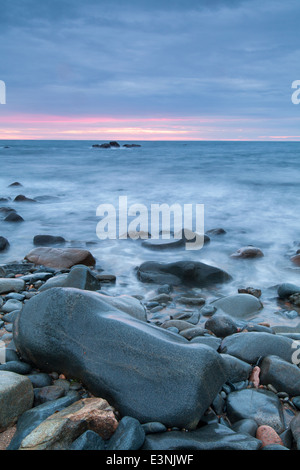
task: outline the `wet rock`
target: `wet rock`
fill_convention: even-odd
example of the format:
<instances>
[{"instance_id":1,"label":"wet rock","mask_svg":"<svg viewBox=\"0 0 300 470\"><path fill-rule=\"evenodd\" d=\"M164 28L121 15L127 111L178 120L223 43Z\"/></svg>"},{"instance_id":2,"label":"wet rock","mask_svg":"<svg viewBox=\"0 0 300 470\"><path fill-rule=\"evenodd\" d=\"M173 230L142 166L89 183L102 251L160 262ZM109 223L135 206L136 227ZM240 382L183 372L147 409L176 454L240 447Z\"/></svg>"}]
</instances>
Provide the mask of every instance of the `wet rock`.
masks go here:
<instances>
[{"instance_id":1,"label":"wet rock","mask_svg":"<svg viewBox=\"0 0 300 470\"><path fill-rule=\"evenodd\" d=\"M4 371L0 371L0 432L4 431L6 428L15 423L18 417L27 410L31 408L33 403L33 388L28 378L24 376L12 372Z\"/></svg>"},{"instance_id":2,"label":"wet rock","mask_svg":"<svg viewBox=\"0 0 300 470\"><path fill-rule=\"evenodd\" d=\"M36 235L33 240L33 244L37 246L49 246L59 244L63 244L67 241L62 237L60 236L44 235Z\"/></svg>"},{"instance_id":3,"label":"wet rock","mask_svg":"<svg viewBox=\"0 0 300 470\"><path fill-rule=\"evenodd\" d=\"M219 348L221 343L221 339L211 336L198 336L191 339L191 343L202 344L206 345L210 347L211 347L217 351Z\"/></svg>"},{"instance_id":4,"label":"wet rock","mask_svg":"<svg viewBox=\"0 0 300 470\"><path fill-rule=\"evenodd\" d=\"M2 278L0 278L0 294L3 294L11 292L19 292L23 291L25 287L25 283L24 280L20 279Z\"/></svg>"},{"instance_id":5,"label":"wet rock","mask_svg":"<svg viewBox=\"0 0 300 470\"><path fill-rule=\"evenodd\" d=\"M17 182L15 182L11 183L8 187L22 187L23 185L21 183Z\"/></svg>"},{"instance_id":6,"label":"wet rock","mask_svg":"<svg viewBox=\"0 0 300 470\"><path fill-rule=\"evenodd\" d=\"M254 437L256 437L256 432L258 427L257 422L250 418L245 418L247 419L242 419L236 422L232 425L232 428L235 432L244 434L248 434Z\"/></svg>"},{"instance_id":7,"label":"wet rock","mask_svg":"<svg viewBox=\"0 0 300 470\"><path fill-rule=\"evenodd\" d=\"M50 385L52 386L48 386L40 388L35 388L34 391L34 402L35 406L51 401L57 400L65 395L65 389L59 386L55 385Z\"/></svg>"},{"instance_id":8,"label":"wet rock","mask_svg":"<svg viewBox=\"0 0 300 470\"><path fill-rule=\"evenodd\" d=\"M77 265L72 267L70 272L66 275L51 277L45 284L41 286L40 291L43 291L53 287L72 287L85 290L90 290L92 291L101 289L100 281L98 280L96 276L87 266L81 265Z\"/></svg>"},{"instance_id":9,"label":"wet rock","mask_svg":"<svg viewBox=\"0 0 300 470\"><path fill-rule=\"evenodd\" d=\"M105 441L96 433L93 431L89 430L85 432L84 432L81 436L74 441L69 448L69 450L79 450L94 451L105 450Z\"/></svg>"},{"instance_id":10,"label":"wet rock","mask_svg":"<svg viewBox=\"0 0 300 470\"><path fill-rule=\"evenodd\" d=\"M250 245L250 246L239 248L236 252L231 255L232 258L240 258L244 259L253 258L259 258L264 256L263 252L258 248L254 247Z\"/></svg>"},{"instance_id":11,"label":"wet rock","mask_svg":"<svg viewBox=\"0 0 300 470\"><path fill-rule=\"evenodd\" d=\"M9 248L9 244L8 240L4 237L0 236L0 252L7 250Z\"/></svg>"},{"instance_id":12,"label":"wet rock","mask_svg":"<svg viewBox=\"0 0 300 470\"><path fill-rule=\"evenodd\" d=\"M187 450L191 451L196 450L258 450L261 445L260 441L250 436L243 434L234 432L226 426L219 424L210 424L188 433L177 431L147 435L142 450Z\"/></svg>"},{"instance_id":13,"label":"wet rock","mask_svg":"<svg viewBox=\"0 0 300 470\"><path fill-rule=\"evenodd\" d=\"M120 450L137 450L141 448L144 442L145 438L145 432L142 426L139 421L133 418L129 417L123 417L120 422L117 429L112 436L107 444L107 450L119 451Z\"/></svg>"},{"instance_id":14,"label":"wet rock","mask_svg":"<svg viewBox=\"0 0 300 470\"><path fill-rule=\"evenodd\" d=\"M17 450L25 437L29 434L42 422L47 418L52 415L71 405L73 403L79 400L79 396L77 392L72 392L66 396L57 400L45 403L28 410L23 413L18 420L17 425L17 429L15 434L12 440L9 445L8 450Z\"/></svg>"},{"instance_id":15,"label":"wet rock","mask_svg":"<svg viewBox=\"0 0 300 470\"><path fill-rule=\"evenodd\" d=\"M146 248L154 250L158 250L171 249L181 247L185 244L184 243L183 239L175 239L169 238L171 239L151 239L143 240L142 245Z\"/></svg>"},{"instance_id":16,"label":"wet rock","mask_svg":"<svg viewBox=\"0 0 300 470\"><path fill-rule=\"evenodd\" d=\"M226 233L225 229L221 228L213 228L215 229L211 229L207 231L206 230L206 234L211 237L213 236L217 236L226 234L227 232Z\"/></svg>"},{"instance_id":17,"label":"wet rock","mask_svg":"<svg viewBox=\"0 0 300 470\"><path fill-rule=\"evenodd\" d=\"M239 333L226 337L221 344L220 351L223 353L229 354L254 365L260 357L271 355L276 355L289 362L292 362L292 355L294 351L292 347L293 340L289 338L279 335L257 332L251 332L247 333Z\"/></svg>"},{"instance_id":18,"label":"wet rock","mask_svg":"<svg viewBox=\"0 0 300 470\"><path fill-rule=\"evenodd\" d=\"M15 197L14 202L29 202L33 203L32 202L36 203L37 201L33 199L27 197L23 195L19 195Z\"/></svg>"},{"instance_id":19,"label":"wet rock","mask_svg":"<svg viewBox=\"0 0 300 470\"><path fill-rule=\"evenodd\" d=\"M150 422L142 425L143 428L146 435L149 434L155 433L159 433L167 431L167 430L166 426L161 423L157 422Z\"/></svg>"},{"instance_id":20,"label":"wet rock","mask_svg":"<svg viewBox=\"0 0 300 470\"><path fill-rule=\"evenodd\" d=\"M189 344L186 339L165 330L135 319L104 301L99 294L81 290L55 288L39 294L26 303L15 323L14 338L17 347L22 357L39 367L60 371L67 377L77 378L95 395L107 397L114 403L122 415L134 417L141 422L158 421L168 426L177 426L191 429L197 425L198 421L226 380L222 359L213 349L203 345Z\"/></svg>"},{"instance_id":21,"label":"wet rock","mask_svg":"<svg viewBox=\"0 0 300 470\"><path fill-rule=\"evenodd\" d=\"M284 284L280 284L278 288L278 296L283 299L287 298L292 295L298 293L300 293L300 286L290 283L282 283Z\"/></svg>"},{"instance_id":22,"label":"wet rock","mask_svg":"<svg viewBox=\"0 0 300 470\"><path fill-rule=\"evenodd\" d=\"M220 338L223 338L227 336L238 332L238 328L236 324L230 316L221 313L217 313L205 322L205 328L210 331L216 336Z\"/></svg>"},{"instance_id":23,"label":"wet rock","mask_svg":"<svg viewBox=\"0 0 300 470\"><path fill-rule=\"evenodd\" d=\"M244 389L230 393L227 397L227 415L230 421L233 423L242 419L247 419L249 418L254 419L258 426L265 425L271 426L275 431L280 433L285 429L281 404L279 398L273 393L269 391L258 389Z\"/></svg>"},{"instance_id":24,"label":"wet rock","mask_svg":"<svg viewBox=\"0 0 300 470\"><path fill-rule=\"evenodd\" d=\"M289 395L294 396L300 395L300 369L294 364L289 363L277 356L265 356L260 364L261 371L260 376L260 380L263 385L267 385L270 384L274 386L278 392L287 392Z\"/></svg>"},{"instance_id":25,"label":"wet rock","mask_svg":"<svg viewBox=\"0 0 300 470\"><path fill-rule=\"evenodd\" d=\"M256 298L260 298L261 296L261 291L260 289L256 289L252 287L249 287L245 288L240 288L238 289L238 293L245 294L247 294L255 296Z\"/></svg>"},{"instance_id":26,"label":"wet rock","mask_svg":"<svg viewBox=\"0 0 300 470\"><path fill-rule=\"evenodd\" d=\"M105 439L108 439L118 427L118 423L115 417L113 408L103 398L86 398L78 401L61 411L50 416L22 440L19 450L63 450L68 449L74 440L87 430L91 430L95 432Z\"/></svg>"},{"instance_id":27,"label":"wet rock","mask_svg":"<svg viewBox=\"0 0 300 470\"><path fill-rule=\"evenodd\" d=\"M33 388L41 388L47 386L52 385L52 380L50 376L48 374L44 373L34 373L29 375L28 376L28 377L31 382L33 386Z\"/></svg>"},{"instance_id":28,"label":"wet rock","mask_svg":"<svg viewBox=\"0 0 300 470\"><path fill-rule=\"evenodd\" d=\"M237 294L229 296L214 301L211 305L216 308L221 310L231 316L231 317L244 319L251 317L256 313L262 308L262 304L257 298L252 295L246 294Z\"/></svg>"},{"instance_id":29,"label":"wet rock","mask_svg":"<svg viewBox=\"0 0 300 470\"><path fill-rule=\"evenodd\" d=\"M20 215L15 212L10 212L4 219L5 222L9 222L16 223L23 222L24 220Z\"/></svg>"},{"instance_id":30,"label":"wet rock","mask_svg":"<svg viewBox=\"0 0 300 470\"><path fill-rule=\"evenodd\" d=\"M34 249L29 253L25 257L25 259L37 265L42 265L59 269L70 268L75 265L82 264L88 266L94 266L96 262L95 258L92 255L88 250L85 250L73 248L67 248L63 249L55 248L40 247Z\"/></svg>"},{"instance_id":31,"label":"wet rock","mask_svg":"<svg viewBox=\"0 0 300 470\"><path fill-rule=\"evenodd\" d=\"M259 439L262 443L262 448L272 445L278 445L283 446L283 443L280 437L272 427L265 425L263 425L258 427L256 434L256 438Z\"/></svg>"},{"instance_id":32,"label":"wet rock","mask_svg":"<svg viewBox=\"0 0 300 470\"><path fill-rule=\"evenodd\" d=\"M180 335L189 340L190 340L196 337L203 336L203 335L208 333L208 330L198 326L199 327L194 327L186 329L180 332Z\"/></svg>"},{"instance_id":33,"label":"wet rock","mask_svg":"<svg viewBox=\"0 0 300 470\"><path fill-rule=\"evenodd\" d=\"M141 147L141 145L137 144L124 144L123 147L130 148L137 147Z\"/></svg>"},{"instance_id":34,"label":"wet rock","mask_svg":"<svg viewBox=\"0 0 300 470\"><path fill-rule=\"evenodd\" d=\"M31 374L29 373L33 370L29 364L22 362L18 360L17 361L13 360L15 361L10 361L3 364L0 364L0 371L8 371L13 372L17 374L24 375Z\"/></svg>"},{"instance_id":35,"label":"wet rock","mask_svg":"<svg viewBox=\"0 0 300 470\"><path fill-rule=\"evenodd\" d=\"M248 363L241 360L236 357L226 354L221 354L222 358L224 362L227 372L228 377L228 381L233 383L242 381L248 379L253 368Z\"/></svg>"},{"instance_id":36,"label":"wet rock","mask_svg":"<svg viewBox=\"0 0 300 470\"><path fill-rule=\"evenodd\" d=\"M2 307L1 306L1 311L5 313L9 313L14 311L15 310L21 310L23 305L22 302L19 301L14 299L9 299L11 300L6 301Z\"/></svg>"},{"instance_id":37,"label":"wet rock","mask_svg":"<svg viewBox=\"0 0 300 470\"><path fill-rule=\"evenodd\" d=\"M202 306L204 303L205 305L205 299L201 297L187 297L183 296L177 299L176 298L176 302L182 304L196 306Z\"/></svg>"},{"instance_id":38,"label":"wet rock","mask_svg":"<svg viewBox=\"0 0 300 470\"><path fill-rule=\"evenodd\" d=\"M172 327L173 327L177 328L180 332L191 328L191 324L190 322L178 319L171 319L173 320L168 320L164 322L161 326L161 327L166 329Z\"/></svg>"},{"instance_id":39,"label":"wet rock","mask_svg":"<svg viewBox=\"0 0 300 470\"><path fill-rule=\"evenodd\" d=\"M296 442L297 449L300 450L300 413L298 413L292 420L290 424L290 428L295 442Z\"/></svg>"},{"instance_id":40,"label":"wet rock","mask_svg":"<svg viewBox=\"0 0 300 470\"><path fill-rule=\"evenodd\" d=\"M181 261L167 264L148 261L144 263L138 268L137 275L142 282L147 282L161 284L181 285L181 283L200 287L212 285L228 281L231 279L230 275L221 269L198 262L188 261Z\"/></svg>"},{"instance_id":41,"label":"wet rock","mask_svg":"<svg viewBox=\"0 0 300 470\"><path fill-rule=\"evenodd\" d=\"M300 254L298 254L294 256L291 259L291 260L296 266L300 266Z\"/></svg>"}]
</instances>

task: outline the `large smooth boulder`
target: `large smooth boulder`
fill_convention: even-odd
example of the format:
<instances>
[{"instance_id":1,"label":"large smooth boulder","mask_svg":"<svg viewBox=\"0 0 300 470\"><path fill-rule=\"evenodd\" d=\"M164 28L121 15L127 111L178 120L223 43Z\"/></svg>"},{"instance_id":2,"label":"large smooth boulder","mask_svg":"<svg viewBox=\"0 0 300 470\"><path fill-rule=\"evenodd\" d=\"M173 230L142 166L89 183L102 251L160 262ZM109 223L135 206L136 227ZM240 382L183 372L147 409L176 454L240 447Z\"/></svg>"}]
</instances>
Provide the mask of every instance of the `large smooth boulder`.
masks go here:
<instances>
[{"instance_id":1,"label":"large smooth boulder","mask_svg":"<svg viewBox=\"0 0 300 470\"><path fill-rule=\"evenodd\" d=\"M277 356L266 356L260 364L260 380L261 384L265 385L272 384L278 392L285 392L292 396L296 396L300 395L300 369L294 364L287 362L281 358Z\"/></svg>"},{"instance_id":2,"label":"large smooth boulder","mask_svg":"<svg viewBox=\"0 0 300 470\"><path fill-rule=\"evenodd\" d=\"M189 433L185 433L178 431L159 433L147 435L142 450L211 450L258 450L262 442L249 435L235 432L226 426L219 424L210 424Z\"/></svg>"},{"instance_id":3,"label":"large smooth boulder","mask_svg":"<svg viewBox=\"0 0 300 470\"><path fill-rule=\"evenodd\" d=\"M246 419L250 418L255 420L258 426L264 425L268 425L274 428L276 432L283 432L285 428L282 407L280 400L273 392L259 389L245 389L233 392L228 395L226 404L227 410L227 415L230 421L233 423L242 419Z\"/></svg>"},{"instance_id":4,"label":"large smooth boulder","mask_svg":"<svg viewBox=\"0 0 300 470\"><path fill-rule=\"evenodd\" d=\"M255 296L248 294L237 294L229 296L217 300L212 303L213 306L221 310L231 316L238 319L247 319L253 317L262 307L261 303Z\"/></svg>"},{"instance_id":5,"label":"large smooth boulder","mask_svg":"<svg viewBox=\"0 0 300 470\"><path fill-rule=\"evenodd\" d=\"M0 371L0 432L4 431L8 427L16 422L17 418L23 413L32 407L34 397L32 384L28 378L13 372L4 371Z\"/></svg>"},{"instance_id":6,"label":"large smooth boulder","mask_svg":"<svg viewBox=\"0 0 300 470\"><path fill-rule=\"evenodd\" d=\"M95 258L92 255L88 250L79 249L75 248L63 248L65 249L43 247L39 247L32 250L25 256L25 259L37 265L41 265L54 268L61 269L66 269L70 268L75 265L82 264L88 266L94 266L96 262Z\"/></svg>"},{"instance_id":7,"label":"large smooth boulder","mask_svg":"<svg viewBox=\"0 0 300 470\"><path fill-rule=\"evenodd\" d=\"M14 324L14 338L17 349L24 359L39 368L63 373L67 377L78 378L94 395L104 397L124 415L134 417L142 423L158 421L168 426L176 426L182 428L194 428L207 408L213 400L226 380L222 359L219 354L209 347L190 343L178 335L136 319L107 302L100 294L68 288L53 288L36 296L26 303Z\"/></svg>"},{"instance_id":8,"label":"large smooth boulder","mask_svg":"<svg viewBox=\"0 0 300 470\"><path fill-rule=\"evenodd\" d=\"M114 414L113 408L103 398L87 398L78 401L66 408L50 416L23 439L20 446L20 450L67 450L74 441L84 432L91 429L105 439L109 439L119 425Z\"/></svg>"},{"instance_id":9,"label":"large smooth boulder","mask_svg":"<svg viewBox=\"0 0 300 470\"><path fill-rule=\"evenodd\" d=\"M225 282L230 280L231 276L223 270L200 262L188 261L181 261L167 264L150 261L149 262L145 262L138 268L137 273L138 278L143 282L162 284L179 285L182 283L195 286L202 287Z\"/></svg>"},{"instance_id":10,"label":"large smooth boulder","mask_svg":"<svg viewBox=\"0 0 300 470\"><path fill-rule=\"evenodd\" d=\"M295 350L292 346L293 340L287 337L274 334L259 332L245 332L239 333L226 337L221 343L220 352L231 355L251 364L255 364L260 357L271 355L276 355L289 362L293 362L292 356Z\"/></svg>"}]
</instances>

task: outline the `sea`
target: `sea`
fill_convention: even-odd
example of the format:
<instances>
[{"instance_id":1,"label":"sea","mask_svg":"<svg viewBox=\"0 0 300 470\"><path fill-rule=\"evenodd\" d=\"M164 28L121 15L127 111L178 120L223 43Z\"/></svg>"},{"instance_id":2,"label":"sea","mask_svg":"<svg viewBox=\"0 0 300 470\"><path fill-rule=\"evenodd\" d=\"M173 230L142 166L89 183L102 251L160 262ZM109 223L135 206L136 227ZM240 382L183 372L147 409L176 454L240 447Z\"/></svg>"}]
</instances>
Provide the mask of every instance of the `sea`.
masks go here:
<instances>
[{"instance_id":1,"label":"sea","mask_svg":"<svg viewBox=\"0 0 300 470\"><path fill-rule=\"evenodd\" d=\"M300 142L272 142L144 141L119 141L121 147L105 149L91 147L99 141L1 141L0 142L0 198L11 198L0 202L0 207L12 207L24 218L23 223L8 223L0 220L0 235L9 239L9 250L0 253L0 264L20 260L33 248L33 236L44 234L63 236L67 241L65 246L89 249L97 260L97 268L117 276L117 281L108 291L118 294L142 295L151 292L152 286L142 284L137 278L135 268L147 260L170 262L187 259L202 262L222 268L232 276L232 281L209 291L210 298L234 294L238 288L251 286L263 290L262 300L265 306L258 319L275 323L294 324L300 320L287 318L278 307L276 300L276 286L284 281L300 285L300 269L291 263L290 258L300 247ZM184 247L161 250L150 250L142 246L141 240L99 239L96 232L100 218L97 214L98 205L109 204L117 208L121 196L127 196L128 205L143 204L150 210L152 204L204 205L204 231L222 227L227 234L212 237L210 242L198 250L188 251ZM264 258L252 260L238 260L230 257L236 250L251 244L264 252ZM13 202L19 193L39 202ZM122 147L128 142L141 145L131 148ZM13 182L20 182L23 187L8 187Z\"/></svg>"}]
</instances>

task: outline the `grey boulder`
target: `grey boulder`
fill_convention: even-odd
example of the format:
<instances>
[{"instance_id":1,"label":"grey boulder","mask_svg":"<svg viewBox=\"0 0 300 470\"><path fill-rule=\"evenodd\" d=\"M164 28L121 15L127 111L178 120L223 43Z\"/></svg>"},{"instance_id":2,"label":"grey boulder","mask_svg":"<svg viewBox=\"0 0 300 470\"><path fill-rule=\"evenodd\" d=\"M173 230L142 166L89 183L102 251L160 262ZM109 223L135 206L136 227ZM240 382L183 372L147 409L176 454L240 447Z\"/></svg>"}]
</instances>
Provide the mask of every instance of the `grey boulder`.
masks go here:
<instances>
[{"instance_id":1,"label":"grey boulder","mask_svg":"<svg viewBox=\"0 0 300 470\"><path fill-rule=\"evenodd\" d=\"M300 369L294 364L289 363L277 356L267 356L260 362L260 382L264 385L272 384L278 392L285 392L292 396L296 396L300 395Z\"/></svg>"},{"instance_id":2,"label":"grey boulder","mask_svg":"<svg viewBox=\"0 0 300 470\"><path fill-rule=\"evenodd\" d=\"M229 296L214 301L211 305L219 309L233 317L239 319L245 319L253 317L262 307L261 303L255 296L248 294L237 294Z\"/></svg>"},{"instance_id":3,"label":"grey boulder","mask_svg":"<svg viewBox=\"0 0 300 470\"><path fill-rule=\"evenodd\" d=\"M14 338L17 349L24 359L39 368L59 371L69 378L77 378L96 396L104 397L118 409L123 416L131 416L143 423L154 421L159 421L167 426L191 429L195 428L204 412L212 402L226 380L222 359L218 353L211 348L204 345L190 344L178 335L136 319L109 303L98 293L66 288L53 288L36 296L26 303L15 322L14 329Z\"/></svg>"}]
</instances>

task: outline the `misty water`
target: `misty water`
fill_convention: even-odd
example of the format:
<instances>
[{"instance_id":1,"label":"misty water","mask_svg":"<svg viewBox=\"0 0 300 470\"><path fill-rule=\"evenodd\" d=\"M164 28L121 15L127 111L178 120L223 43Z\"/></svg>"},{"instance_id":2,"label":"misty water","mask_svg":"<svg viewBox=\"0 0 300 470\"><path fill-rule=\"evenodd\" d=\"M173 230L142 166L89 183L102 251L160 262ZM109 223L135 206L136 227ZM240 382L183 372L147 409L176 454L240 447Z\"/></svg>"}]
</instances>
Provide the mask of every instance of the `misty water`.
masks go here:
<instances>
[{"instance_id":1,"label":"misty water","mask_svg":"<svg viewBox=\"0 0 300 470\"><path fill-rule=\"evenodd\" d=\"M299 227L300 199L300 170L299 165L300 143L256 142L139 142L141 148L92 149L93 141L2 141L0 145L1 170L0 181L0 197L12 199L0 205L14 208L25 220L20 224L1 221L1 234L11 242L9 250L0 254L0 264L22 259L33 247L33 236L40 234L60 235L66 239L68 247L80 247L89 249L97 260L97 267L117 276L116 285L107 289L114 293L143 294L151 292L154 286L142 284L137 280L134 268L147 260L166 262L189 259L217 266L229 272L233 278L232 282L208 291L209 298L236 293L238 288L251 286L262 289L264 306L256 320L267 320L274 324L297 325L298 319L289 320L277 312L276 285L283 282L300 283L300 270L291 263L290 258L296 251L295 242L300 242ZM100 218L95 215L99 204L113 204L117 209L119 196L127 196L129 204L141 203L150 208L151 204L205 204L205 231L218 227L224 228L227 234L213 238L201 250L188 251L183 248L155 251L142 247L140 240L98 240L96 228ZM249 244L260 248L266 256L256 260L235 260L229 256L238 249ZM38 203L12 202L18 194L38 199ZM20 182L24 187L7 187L15 181Z\"/></svg>"}]
</instances>

